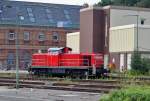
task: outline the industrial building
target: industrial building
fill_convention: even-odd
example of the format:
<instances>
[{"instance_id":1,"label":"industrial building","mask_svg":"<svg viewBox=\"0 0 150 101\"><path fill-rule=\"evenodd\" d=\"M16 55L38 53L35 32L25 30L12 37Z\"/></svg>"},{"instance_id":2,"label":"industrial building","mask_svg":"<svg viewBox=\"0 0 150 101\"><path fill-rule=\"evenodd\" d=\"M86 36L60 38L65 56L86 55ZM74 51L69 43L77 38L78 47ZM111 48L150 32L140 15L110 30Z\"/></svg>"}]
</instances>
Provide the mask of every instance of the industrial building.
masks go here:
<instances>
[{"instance_id":1,"label":"industrial building","mask_svg":"<svg viewBox=\"0 0 150 101\"><path fill-rule=\"evenodd\" d=\"M66 46L72 48L72 52L75 53L80 53L80 32L75 32L71 33L67 33L67 41L66 39L67 43L66 41Z\"/></svg>"},{"instance_id":2,"label":"industrial building","mask_svg":"<svg viewBox=\"0 0 150 101\"><path fill-rule=\"evenodd\" d=\"M31 55L39 50L43 52L47 52L47 49L51 47L61 47L66 46L66 34L69 33L79 31L79 15L81 7L81 6L72 5L54 4L43 3L27 2L17 1L1 0L0 3L0 69L5 69L9 70L11 69L15 69L16 61L16 50L18 50L19 62L19 68L22 69L27 69L27 65L30 64L31 60Z\"/></svg>"},{"instance_id":3,"label":"industrial building","mask_svg":"<svg viewBox=\"0 0 150 101\"><path fill-rule=\"evenodd\" d=\"M135 42L138 40L139 42L138 46L139 46L139 50L142 54L144 53L148 53L150 52L148 44L150 39L149 34L150 17L150 9L146 8L131 7L117 6L107 6L103 7L91 7L83 9L80 10L80 51L83 52L90 52L101 53L105 54L104 57L104 66L107 67L108 63L114 62L116 66L116 67L120 68L120 72L123 69L129 69L131 68L130 64L131 60L131 56L137 46ZM139 33L139 37L137 40L136 37L137 33ZM139 32L136 31L136 29L139 29ZM143 49L140 48L141 46Z\"/></svg>"},{"instance_id":4,"label":"industrial building","mask_svg":"<svg viewBox=\"0 0 150 101\"><path fill-rule=\"evenodd\" d=\"M135 24L131 25L128 25L112 27L110 28L109 47L110 57L110 61L114 63L119 67L120 71L128 69L128 70L131 69L131 57L134 51L138 51L141 55L141 57L150 58L150 44L149 46L150 38L150 25L139 25L137 30L137 25L133 25ZM137 32L138 30L138 34Z\"/></svg>"}]
</instances>

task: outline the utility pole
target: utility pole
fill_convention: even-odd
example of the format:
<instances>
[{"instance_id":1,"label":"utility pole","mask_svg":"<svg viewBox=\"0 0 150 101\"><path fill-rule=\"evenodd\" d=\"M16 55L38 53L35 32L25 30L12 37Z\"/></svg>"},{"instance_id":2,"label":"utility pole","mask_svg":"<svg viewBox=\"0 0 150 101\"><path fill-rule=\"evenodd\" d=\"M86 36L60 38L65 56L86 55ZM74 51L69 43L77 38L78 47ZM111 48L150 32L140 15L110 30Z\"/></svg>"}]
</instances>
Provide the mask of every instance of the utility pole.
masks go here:
<instances>
[{"instance_id":1,"label":"utility pole","mask_svg":"<svg viewBox=\"0 0 150 101\"><path fill-rule=\"evenodd\" d=\"M16 44L15 42L16 46L15 44L16 48L16 89L19 89L19 31L20 21L19 20L16 20L16 25L17 23L16 29L17 27L16 36L16 42L15 40ZM20 17L19 8L17 7L16 9L17 13L17 17L19 17L17 19Z\"/></svg>"},{"instance_id":2,"label":"utility pole","mask_svg":"<svg viewBox=\"0 0 150 101\"><path fill-rule=\"evenodd\" d=\"M138 40L139 32L139 15L136 15L137 19L137 54L139 50L138 44Z\"/></svg>"},{"instance_id":3,"label":"utility pole","mask_svg":"<svg viewBox=\"0 0 150 101\"><path fill-rule=\"evenodd\" d=\"M16 44L15 42L16 46L15 44L16 48L16 89L20 88L19 87L19 55L18 52L19 46L18 42L19 44L18 39L18 35L19 31L17 32L16 33L16 42L15 40Z\"/></svg>"},{"instance_id":4,"label":"utility pole","mask_svg":"<svg viewBox=\"0 0 150 101\"><path fill-rule=\"evenodd\" d=\"M19 87L19 56L18 49L19 51L19 46L18 37L19 39L18 35L19 31L18 28L19 24L17 24L17 22L18 20L15 21L17 32L16 30L15 37L15 42L16 56L16 89L20 88ZM19 8L17 6L16 10L17 14L17 17L18 17L19 13L18 15ZM6 6L6 8L13 8L13 6ZM17 18L17 19L18 19L18 18Z\"/></svg>"}]
</instances>

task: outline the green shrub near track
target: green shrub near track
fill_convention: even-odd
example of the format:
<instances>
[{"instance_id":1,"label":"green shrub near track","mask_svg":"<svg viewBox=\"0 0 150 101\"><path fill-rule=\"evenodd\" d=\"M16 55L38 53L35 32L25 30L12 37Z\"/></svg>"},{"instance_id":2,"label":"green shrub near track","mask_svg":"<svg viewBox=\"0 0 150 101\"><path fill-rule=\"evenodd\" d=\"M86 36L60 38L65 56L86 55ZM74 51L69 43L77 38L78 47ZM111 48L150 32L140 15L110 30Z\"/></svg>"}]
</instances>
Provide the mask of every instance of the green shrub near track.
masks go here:
<instances>
[{"instance_id":1,"label":"green shrub near track","mask_svg":"<svg viewBox=\"0 0 150 101\"><path fill-rule=\"evenodd\" d=\"M116 91L110 93L110 94L102 96L103 97L99 100L102 101L150 101L150 86L131 86L127 88L126 88Z\"/></svg>"}]
</instances>

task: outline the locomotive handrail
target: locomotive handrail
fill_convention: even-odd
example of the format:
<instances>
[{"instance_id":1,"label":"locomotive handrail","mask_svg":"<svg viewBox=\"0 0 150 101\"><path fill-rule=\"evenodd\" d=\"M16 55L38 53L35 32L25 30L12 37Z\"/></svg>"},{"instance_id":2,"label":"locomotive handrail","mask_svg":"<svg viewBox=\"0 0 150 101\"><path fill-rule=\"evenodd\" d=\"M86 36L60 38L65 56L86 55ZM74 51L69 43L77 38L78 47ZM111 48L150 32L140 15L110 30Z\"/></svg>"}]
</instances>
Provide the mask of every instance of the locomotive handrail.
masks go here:
<instances>
[{"instance_id":1,"label":"locomotive handrail","mask_svg":"<svg viewBox=\"0 0 150 101\"><path fill-rule=\"evenodd\" d=\"M74 64L76 65L81 63L80 67L81 66L90 66L90 62L89 64L90 61L87 59L61 59L59 63L60 63L59 66L61 66L63 64L68 64L65 66L69 65L67 66ZM86 62L85 63L85 61L86 61Z\"/></svg>"}]
</instances>

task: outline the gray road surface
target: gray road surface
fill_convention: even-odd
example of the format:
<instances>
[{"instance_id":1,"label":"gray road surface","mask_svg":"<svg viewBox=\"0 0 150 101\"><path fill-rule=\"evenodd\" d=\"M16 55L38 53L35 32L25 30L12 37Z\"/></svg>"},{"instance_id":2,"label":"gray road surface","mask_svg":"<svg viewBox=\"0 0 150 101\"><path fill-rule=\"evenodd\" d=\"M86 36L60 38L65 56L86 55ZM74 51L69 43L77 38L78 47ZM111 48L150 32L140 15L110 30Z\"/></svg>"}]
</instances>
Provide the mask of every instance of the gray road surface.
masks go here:
<instances>
[{"instance_id":1,"label":"gray road surface","mask_svg":"<svg viewBox=\"0 0 150 101\"><path fill-rule=\"evenodd\" d=\"M6 87L0 87L0 101L99 101L99 99L101 95L102 94L96 93L79 92L70 91L54 90L35 89L29 88L20 88L19 90L13 89L9 89Z\"/></svg>"}]
</instances>

